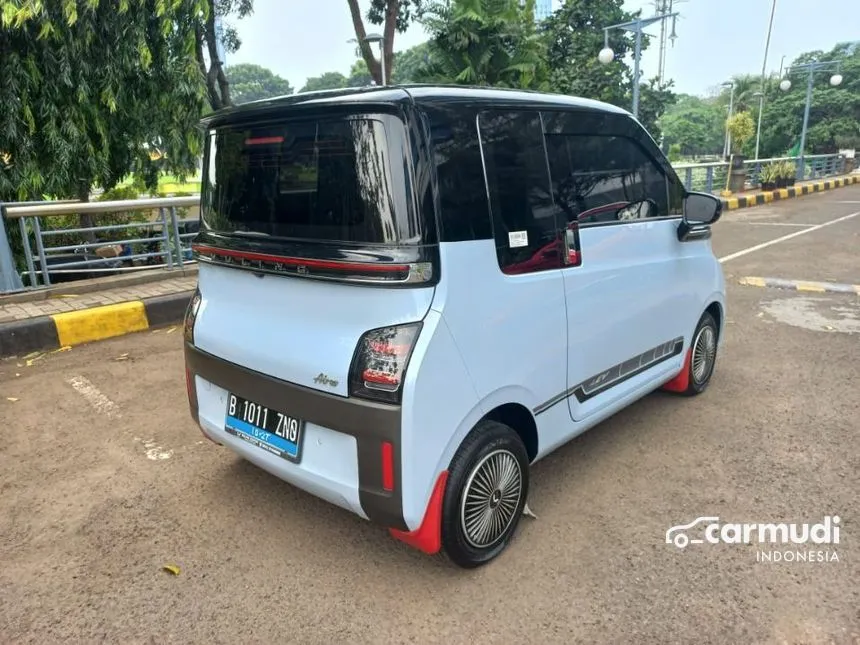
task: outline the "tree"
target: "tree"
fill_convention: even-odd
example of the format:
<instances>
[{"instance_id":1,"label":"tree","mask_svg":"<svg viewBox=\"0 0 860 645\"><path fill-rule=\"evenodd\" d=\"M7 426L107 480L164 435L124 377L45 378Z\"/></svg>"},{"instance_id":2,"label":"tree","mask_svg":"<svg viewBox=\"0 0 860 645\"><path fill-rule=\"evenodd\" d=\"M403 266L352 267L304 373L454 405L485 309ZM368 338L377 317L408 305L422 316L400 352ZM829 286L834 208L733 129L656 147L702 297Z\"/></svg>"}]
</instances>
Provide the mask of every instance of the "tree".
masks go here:
<instances>
[{"instance_id":1,"label":"tree","mask_svg":"<svg viewBox=\"0 0 860 645\"><path fill-rule=\"evenodd\" d=\"M207 9L201 0L149 0L34 2L0 0L0 150L5 154L0 180L0 200L40 199L43 195L87 200L93 183L109 189L132 170L138 172L148 187L155 188L160 168L182 176L194 169L201 149L197 124L205 103L205 90L195 59L195 25Z\"/></svg>"},{"instance_id":2,"label":"tree","mask_svg":"<svg viewBox=\"0 0 860 645\"><path fill-rule=\"evenodd\" d=\"M842 84L833 88L828 82L831 72L817 72L814 79L805 154L823 154L834 153L844 147L860 147L860 45L856 43L839 43L829 52L814 51L801 54L791 65L795 65L813 60L839 61L841 65ZM787 93L777 89L768 89L762 120L762 129L760 157L782 156L800 141L805 103L806 74L799 72L791 75L792 86Z\"/></svg>"},{"instance_id":3,"label":"tree","mask_svg":"<svg viewBox=\"0 0 860 645\"><path fill-rule=\"evenodd\" d=\"M330 89L336 89L348 87L348 78L339 72L327 72L318 77L312 77L308 78L305 85L299 92L316 91Z\"/></svg>"},{"instance_id":4,"label":"tree","mask_svg":"<svg viewBox=\"0 0 860 645\"><path fill-rule=\"evenodd\" d=\"M621 30L608 31L608 44L615 53L615 59L610 65L602 65L596 55L605 45L603 27L634 20L642 11L628 12L623 10L623 0L566 0L561 7L543 22L541 31L545 45L550 89L555 92L599 100L627 109L631 109L632 97L633 71L623 59L634 52L634 35ZM639 120L655 139L660 140L659 119L675 98L671 90L671 82L660 84L655 79L640 85ZM641 46L643 52L647 49L650 39L643 33Z\"/></svg>"},{"instance_id":5,"label":"tree","mask_svg":"<svg viewBox=\"0 0 860 645\"><path fill-rule=\"evenodd\" d=\"M470 85L546 89L546 69L543 44L536 31L534 19L534 0L466 0L444 0L427 7L422 22L431 35L426 60L417 71L418 79L425 82L450 82Z\"/></svg>"},{"instance_id":6,"label":"tree","mask_svg":"<svg viewBox=\"0 0 860 645\"><path fill-rule=\"evenodd\" d=\"M404 32L413 18L421 12L422 0L372 0L367 16L369 23L383 26L383 54L385 61L386 76L385 84L389 83L391 79L395 34ZM358 0L347 0L360 53L372 77L377 84L383 84L381 64L374 54L371 45L366 41L367 31L358 4Z\"/></svg>"},{"instance_id":7,"label":"tree","mask_svg":"<svg viewBox=\"0 0 860 645\"><path fill-rule=\"evenodd\" d=\"M420 71L422 67L430 62L430 46L428 42L424 42L403 51L394 53L393 58L392 83L402 84L416 82L420 76Z\"/></svg>"},{"instance_id":8,"label":"tree","mask_svg":"<svg viewBox=\"0 0 860 645\"><path fill-rule=\"evenodd\" d=\"M638 113L638 119L655 140L659 142L662 135L660 119L669 107L675 103L676 95L671 91L672 81L660 83L655 78L645 83L641 84Z\"/></svg>"},{"instance_id":9,"label":"tree","mask_svg":"<svg viewBox=\"0 0 860 645\"><path fill-rule=\"evenodd\" d=\"M288 81L275 74L271 70L255 64L240 64L226 68L226 74L231 87L231 100L237 104L279 96L292 94L293 90Z\"/></svg>"},{"instance_id":10,"label":"tree","mask_svg":"<svg viewBox=\"0 0 860 645\"><path fill-rule=\"evenodd\" d=\"M691 156L714 154L721 154L724 141L724 131L725 113L717 98L705 98L689 95L681 95L666 111L659 120L664 140L664 146L678 145L682 155Z\"/></svg>"},{"instance_id":11,"label":"tree","mask_svg":"<svg viewBox=\"0 0 860 645\"><path fill-rule=\"evenodd\" d=\"M602 65L597 58L597 54L604 46L604 26L630 21L639 14L623 11L623 0L566 0L562 6L542 23L542 33L547 49L547 62L549 70L549 86L554 92L585 97L606 102L629 109L631 103L632 69L622 60L634 50L633 36L621 30L608 31L609 43L617 57L610 65ZM643 34L641 49L646 50L649 41L648 36Z\"/></svg>"},{"instance_id":12,"label":"tree","mask_svg":"<svg viewBox=\"0 0 860 645\"><path fill-rule=\"evenodd\" d=\"M241 44L236 29L224 21L225 16L236 15L240 20L253 12L253 0L201 0L206 6L206 10L200 14L194 25L196 45L195 49L197 61L201 73L205 79L208 98L212 111L233 105L229 84L224 67L224 62L219 58L218 45L222 44L226 53L236 52ZM159 0L159 5L163 5L166 0Z\"/></svg>"},{"instance_id":13,"label":"tree","mask_svg":"<svg viewBox=\"0 0 860 645\"><path fill-rule=\"evenodd\" d=\"M727 121L726 126L731 138L732 152L738 154L742 152L746 143L752 138L755 133L755 123L752 118L751 114L747 111L735 112Z\"/></svg>"}]
</instances>

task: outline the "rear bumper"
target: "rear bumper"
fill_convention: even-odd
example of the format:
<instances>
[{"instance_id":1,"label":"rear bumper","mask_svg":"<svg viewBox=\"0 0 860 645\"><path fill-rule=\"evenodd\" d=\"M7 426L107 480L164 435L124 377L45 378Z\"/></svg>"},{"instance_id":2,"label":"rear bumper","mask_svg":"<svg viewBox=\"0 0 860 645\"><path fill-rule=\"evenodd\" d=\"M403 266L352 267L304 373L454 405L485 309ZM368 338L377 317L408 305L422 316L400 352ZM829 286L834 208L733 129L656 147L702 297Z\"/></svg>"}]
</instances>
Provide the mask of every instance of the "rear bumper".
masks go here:
<instances>
[{"instance_id":1,"label":"rear bumper","mask_svg":"<svg viewBox=\"0 0 860 645\"><path fill-rule=\"evenodd\" d=\"M378 524L403 531L408 530L402 512L401 433L401 407L333 395L283 381L226 361L185 343L185 364L190 376L189 402L192 416L208 436L278 477L326 500L348 509ZM286 411L306 421L302 463L295 464L260 450L226 432L223 425L228 391L276 410ZM394 485L391 491L383 489L383 442L391 442L394 454Z\"/></svg>"}]
</instances>

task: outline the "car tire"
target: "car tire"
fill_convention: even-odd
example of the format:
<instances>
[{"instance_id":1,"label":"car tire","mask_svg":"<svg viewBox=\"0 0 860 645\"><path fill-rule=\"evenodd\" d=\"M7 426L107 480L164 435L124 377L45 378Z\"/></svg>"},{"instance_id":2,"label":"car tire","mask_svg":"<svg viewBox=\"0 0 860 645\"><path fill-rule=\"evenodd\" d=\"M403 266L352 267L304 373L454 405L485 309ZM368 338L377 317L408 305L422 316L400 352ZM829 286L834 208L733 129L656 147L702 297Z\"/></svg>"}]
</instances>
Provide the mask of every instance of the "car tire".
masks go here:
<instances>
[{"instance_id":1,"label":"car tire","mask_svg":"<svg viewBox=\"0 0 860 645\"><path fill-rule=\"evenodd\" d=\"M719 330L715 319L709 312L705 312L700 319L692 338L690 350L691 358L688 367L688 387L681 393L686 396L693 396L702 393L708 386L715 367L719 334Z\"/></svg>"},{"instance_id":2,"label":"car tire","mask_svg":"<svg viewBox=\"0 0 860 645\"><path fill-rule=\"evenodd\" d=\"M450 560L460 567L473 568L489 563L506 549L515 533L523 513L529 489L529 458L522 439L511 427L496 421L484 420L477 425L462 443L451 462L443 504L441 534L443 548Z\"/></svg>"}]
</instances>

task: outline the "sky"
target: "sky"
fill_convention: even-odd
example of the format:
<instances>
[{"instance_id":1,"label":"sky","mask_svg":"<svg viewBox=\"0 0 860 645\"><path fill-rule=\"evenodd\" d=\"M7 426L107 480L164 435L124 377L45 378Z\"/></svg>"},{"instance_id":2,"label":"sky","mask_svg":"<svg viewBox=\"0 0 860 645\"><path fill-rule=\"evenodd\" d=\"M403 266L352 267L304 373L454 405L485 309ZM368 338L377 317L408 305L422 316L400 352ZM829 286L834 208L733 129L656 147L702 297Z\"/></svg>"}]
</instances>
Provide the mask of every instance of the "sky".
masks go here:
<instances>
[{"instance_id":1,"label":"sky","mask_svg":"<svg viewBox=\"0 0 860 645\"><path fill-rule=\"evenodd\" d=\"M308 78L335 70L347 75L355 57L354 32L346 0L254 0L254 14L241 20L230 19L231 24L237 29L243 44L238 51L227 55L227 64L254 63L266 67L287 80L298 91ZM677 39L666 55L666 76L674 81L674 92L703 95L709 93L734 74L744 73L761 74L770 14L773 0L675 0L674 10L680 13L676 26ZM857 0L777 0L767 62L768 72L778 72L783 55L786 66L799 53L818 49L829 51L837 42L860 40ZM656 23L645 30L654 37L651 46L642 55L642 71L645 79L656 75L660 24ZM428 39L421 26L413 25L406 33L396 35L394 51L406 49ZM625 10L642 9L644 17L655 14L653 0L625 0ZM364 14L370 0L359 0ZM365 22L368 32L382 29ZM560 6L562 0L553 0L553 8Z\"/></svg>"}]
</instances>

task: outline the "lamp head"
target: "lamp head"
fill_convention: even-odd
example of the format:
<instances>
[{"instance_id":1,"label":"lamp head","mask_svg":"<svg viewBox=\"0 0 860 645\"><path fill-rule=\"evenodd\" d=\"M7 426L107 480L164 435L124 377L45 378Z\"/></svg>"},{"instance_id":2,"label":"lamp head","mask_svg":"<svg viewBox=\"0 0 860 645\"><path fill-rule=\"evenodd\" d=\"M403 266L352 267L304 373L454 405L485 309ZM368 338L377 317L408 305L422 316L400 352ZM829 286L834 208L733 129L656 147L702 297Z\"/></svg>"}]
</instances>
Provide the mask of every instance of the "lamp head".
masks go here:
<instances>
[{"instance_id":1,"label":"lamp head","mask_svg":"<svg viewBox=\"0 0 860 645\"><path fill-rule=\"evenodd\" d=\"M611 63L614 59L615 54L613 50L609 47L605 47L601 49L598 55L598 60L600 63L605 65Z\"/></svg>"}]
</instances>

